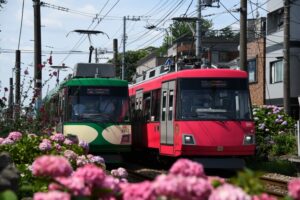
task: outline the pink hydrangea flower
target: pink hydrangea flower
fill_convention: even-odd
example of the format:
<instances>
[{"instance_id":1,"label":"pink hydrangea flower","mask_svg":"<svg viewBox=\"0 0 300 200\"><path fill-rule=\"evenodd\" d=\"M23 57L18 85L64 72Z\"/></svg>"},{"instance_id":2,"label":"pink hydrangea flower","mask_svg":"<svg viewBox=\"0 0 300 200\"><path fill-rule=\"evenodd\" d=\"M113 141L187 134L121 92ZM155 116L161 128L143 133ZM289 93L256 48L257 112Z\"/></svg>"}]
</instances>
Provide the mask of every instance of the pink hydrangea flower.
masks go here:
<instances>
[{"instance_id":1,"label":"pink hydrangea flower","mask_svg":"<svg viewBox=\"0 0 300 200\"><path fill-rule=\"evenodd\" d=\"M4 140L4 138L0 137L0 143L1 145Z\"/></svg>"},{"instance_id":2,"label":"pink hydrangea flower","mask_svg":"<svg viewBox=\"0 0 300 200\"><path fill-rule=\"evenodd\" d=\"M55 134L50 136L50 139L53 141L61 143L64 142L65 138L65 136L61 133L57 133Z\"/></svg>"},{"instance_id":3,"label":"pink hydrangea flower","mask_svg":"<svg viewBox=\"0 0 300 200\"><path fill-rule=\"evenodd\" d=\"M123 200L134 200L132 199L139 200L157 200L157 196L151 182L149 181L144 181L144 182L132 184L123 184L122 183L121 188L123 195Z\"/></svg>"},{"instance_id":4,"label":"pink hydrangea flower","mask_svg":"<svg viewBox=\"0 0 300 200\"><path fill-rule=\"evenodd\" d=\"M62 185L69 190L70 190L71 193L76 196L90 196L92 193L92 187L86 184L86 183L83 177L80 177L73 176L69 177L58 177L55 179L58 183Z\"/></svg>"},{"instance_id":5,"label":"pink hydrangea flower","mask_svg":"<svg viewBox=\"0 0 300 200\"><path fill-rule=\"evenodd\" d=\"M52 177L65 176L69 176L72 172L73 171L71 166L67 159L61 156L45 155L40 157L39 157L33 162L32 167L32 171L33 175L38 176L48 176Z\"/></svg>"},{"instance_id":6,"label":"pink hydrangea flower","mask_svg":"<svg viewBox=\"0 0 300 200\"><path fill-rule=\"evenodd\" d=\"M102 187L105 188L112 190L115 194L116 193L120 192L121 188L120 187L120 180L115 178L111 176L106 176L102 184Z\"/></svg>"},{"instance_id":7,"label":"pink hydrangea flower","mask_svg":"<svg viewBox=\"0 0 300 200\"><path fill-rule=\"evenodd\" d=\"M86 165L77 169L73 174L74 177L80 177L84 179L86 184L90 185L94 187L100 187L105 178L105 173L102 168L100 168L93 164L86 164Z\"/></svg>"},{"instance_id":8,"label":"pink hydrangea flower","mask_svg":"<svg viewBox=\"0 0 300 200\"><path fill-rule=\"evenodd\" d=\"M71 198L70 194L66 193L67 192L55 191L50 191L47 193L39 192L34 194L33 200L71 200Z\"/></svg>"},{"instance_id":9,"label":"pink hydrangea flower","mask_svg":"<svg viewBox=\"0 0 300 200\"><path fill-rule=\"evenodd\" d=\"M265 193L262 194L258 195L256 195L252 196L252 200L277 200L277 198L273 196L269 195Z\"/></svg>"},{"instance_id":10,"label":"pink hydrangea flower","mask_svg":"<svg viewBox=\"0 0 300 200\"><path fill-rule=\"evenodd\" d=\"M75 144L73 141L67 138L66 138L63 143L67 145L70 145Z\"/></svg>"},{"instance_id":11,"label":"pink hydrangea flower","mask_svg":"<svg viewBox=\"0 0 300 200\"><path fill-rule=\"evenodd\" d=\"M208 199L209 195L210 195L212 190L212 185L211 187L210 182L205 179L196 177L197 176L190 176L174 175L170 174L168 175L161 175L157 177L153 183L153 188L155 188L156 194L160 196L164 196L174 198L184 199L195 200L204 200Z\"/></svg>"},{"instance_id":12,"label":"pink hydrangea flower","mask_svg":"<svg viewBox=\"0 0 300 200\"><path fill-rule=\"evenodd\" d=\"M5 138L1 143L1 145L14 144L14 141L8 138Z\"/></svg>"},{"instance_id":13,"label":"pink hydrangea flower","mask_svg":"<svg viewBox=\"0 0 300 200\"><path fill-rule=\"evenodd\" d=\"M299 200L300 198L300 178L295 179L291 180L288 184L288 194L293 198Z\"/></svg>"},{"instance_id":14,"label":"pink hydrangea flower","mask_svg":"<svg viewBox=\"0 0 300 200\"><path fill-rule=\"evenodd\" d=\"M206 178L206 175L205 175L203 166L200 164L187 159L179 159L179 160L175 162L172 166L169 171L170 174L188 176L194 176L199 177Z\"/></svg>"},{"instance_id":15,"label":"pink hydrangea flower","mask_svg":"<svg viewBox=\"0 0 300 200\"><path fill-rule=\"evenodd\" d=\"M62 190L63 189L62 186L56 183L51 183L48 185L48 189L49 191L58 190Z\"/></svg>"},{"instance_id":16,"label":"pink hydrangea flower","mask_svg":"<svg viewBox=\"0 0 300 200\"><path fill-rule=\"evenodd\" d=\"M22 133L15 131L14 132L10 132L7 138L13 140L13 141L17 141L21 139L22 137Z\"/></svg>"},{"instance_id":17,"label":"pink hydrangea flower","mask_svg":"<svg viewBox=\"0 0 300 200\"><path fill-rule=\"evenodd\" d=\"M229 200L227 199L234 200L251 200L251 197L247 194L240 188L229 184L225 184L219 187L214 190L213 191L208 200Z\"/></svg>"},{"instance_id":18,"label":"pink hydrangea flower","mask_svg":"<svg viewBox=\"0 0 300 200\"><path fill-rule=\"evenodd\" d=\"M43 140L39 145L39 149L42 151L46 151L51 150L52 147L51 142L51 141L47 139L43 139Z\"/></svg>"}]
</instances>

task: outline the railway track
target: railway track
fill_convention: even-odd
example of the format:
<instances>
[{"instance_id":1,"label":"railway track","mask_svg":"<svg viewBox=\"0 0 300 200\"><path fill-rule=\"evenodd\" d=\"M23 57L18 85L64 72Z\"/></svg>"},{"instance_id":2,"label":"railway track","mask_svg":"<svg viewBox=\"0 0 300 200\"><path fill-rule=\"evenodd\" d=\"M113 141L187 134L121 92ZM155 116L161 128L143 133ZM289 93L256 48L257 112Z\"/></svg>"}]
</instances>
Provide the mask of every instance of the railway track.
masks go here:
<instances>
[{"instance_id":1,"label":"railway track","mask_svg":"<svg viewBox=\"0 0 300 200\"><path fill-rule=\"evenodd\" d=\"M294 177L283 176L285 175L273 174L266 174L262 176L261 175L260 179L263 184L264 184L265 192L271 195L281 198L287 195L288 193L288 182Z\"/></svg>"}]
</instances>

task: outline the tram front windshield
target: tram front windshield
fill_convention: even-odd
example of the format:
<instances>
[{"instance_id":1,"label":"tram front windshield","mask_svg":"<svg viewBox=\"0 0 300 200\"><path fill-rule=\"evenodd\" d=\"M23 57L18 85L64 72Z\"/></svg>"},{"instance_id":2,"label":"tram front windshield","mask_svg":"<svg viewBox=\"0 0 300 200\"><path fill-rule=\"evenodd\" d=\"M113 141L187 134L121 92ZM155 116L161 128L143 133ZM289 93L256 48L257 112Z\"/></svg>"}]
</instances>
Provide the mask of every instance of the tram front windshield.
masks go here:
<instances>
[{"instance_id":1,"label":"tram front windshield","mask_svg":"<svg viewBox=\"0 0 300 200\"><path fill-rule=\"evenodd\" d=\"M129 108L128 95L128 87L93 87L83 86L81 87L70 87L68 94L68 119L71 121L101 122L121 122L128 121Z\"/></svg>"},{"instance_id":2,"label":"tram front windshield","mask_svg":"<svg viewBox=\"0 0 300 200\"><path fill-rule=\"evenodd\" d=\"M207 79L194 78L190 79L179 79L179 88L177 106L177 116L176 114L178 120L252 120L249 92L247 83L248 83L246 79L237 78L219 79Z\"/></svg>"}]
</instances>

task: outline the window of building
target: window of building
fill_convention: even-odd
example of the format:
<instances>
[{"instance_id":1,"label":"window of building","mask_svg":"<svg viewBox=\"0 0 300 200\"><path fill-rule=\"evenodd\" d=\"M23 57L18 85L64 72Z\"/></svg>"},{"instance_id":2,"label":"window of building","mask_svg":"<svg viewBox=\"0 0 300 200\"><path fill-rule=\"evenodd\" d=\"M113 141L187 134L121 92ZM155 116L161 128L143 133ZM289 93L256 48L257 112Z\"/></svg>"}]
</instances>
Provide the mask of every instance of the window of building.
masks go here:
<instances>
[{"instance_id":1,"label":"window of building","mask_svg":"<svg viewBox=\"0 0 300 200\"><path fill-rule=\"evenodd\" d=\"M283 8L278 9L268 14L267 21L267 34L271 34L275 32L279 31L283 29Z\"/></svg>"},{"instance_id":2,"label":"window of building","mask_svg":"<svg viewBox=\"0 0 300 200\"><path fill-rule=\"evenodd\" d=\"M282 82L283 80L283 61L281 60L277 60L279 61L271 62L270 65L270 73L271 71L270 78L270 83L275 83Z\"/></svg>"},{"instance_id":3,"label":"window of building","mask_svg":"<svg viewBox=\"0 0 300 200\"><path fill-rule=\"evenodd\" d=\"M248 67L248 75L249 83L257 82L257 70L256 59L251 59L250 61L249 59L247 63Z\"/></svg>"}]
</instances>

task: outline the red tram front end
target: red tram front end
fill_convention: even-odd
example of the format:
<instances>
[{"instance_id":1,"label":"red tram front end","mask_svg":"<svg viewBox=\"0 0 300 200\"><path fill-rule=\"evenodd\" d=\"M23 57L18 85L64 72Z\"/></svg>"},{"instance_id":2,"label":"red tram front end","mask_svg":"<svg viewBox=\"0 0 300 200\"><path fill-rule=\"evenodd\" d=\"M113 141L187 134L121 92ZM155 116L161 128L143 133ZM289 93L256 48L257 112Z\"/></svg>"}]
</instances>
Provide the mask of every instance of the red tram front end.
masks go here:
<instances>
[{"instance_id":1,"label":"red tram front end","mask_svg":"<svg viewBox=\"0 0 300 200\"><path fill-rule=\"evenodd\" d=\"M255 128L252 116L247 74L243 71L224 69L193 69L174 72L159 76L150 80L138 83L130 87L130 93L134 120L133 131L133 144L136 148L156 151L159 155L173 157L188 157L192 159L198 159L204 162L214 160L218 162L212 162L218 165L219 161L225 159L254 155L255 149Z\"/></svg>"}]
</instances>

